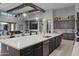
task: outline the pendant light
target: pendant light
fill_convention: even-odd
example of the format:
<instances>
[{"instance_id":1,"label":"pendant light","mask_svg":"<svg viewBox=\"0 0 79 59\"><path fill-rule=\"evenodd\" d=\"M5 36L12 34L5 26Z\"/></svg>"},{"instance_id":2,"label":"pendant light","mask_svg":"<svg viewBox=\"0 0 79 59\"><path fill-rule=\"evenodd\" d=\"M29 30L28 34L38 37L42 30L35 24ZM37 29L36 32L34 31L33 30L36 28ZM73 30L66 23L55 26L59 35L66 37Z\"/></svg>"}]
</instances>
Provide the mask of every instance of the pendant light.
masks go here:
<instances>
[{"instance_id":1,"label":"pendant light","mask_svg":"<svg viewBox=\"0 0 79 59\"><path fill-rule=\"evenodd\" d=\"M24 18L25 17L28 15L25 13L22 14Z\"/></svg>"}]
</instances>

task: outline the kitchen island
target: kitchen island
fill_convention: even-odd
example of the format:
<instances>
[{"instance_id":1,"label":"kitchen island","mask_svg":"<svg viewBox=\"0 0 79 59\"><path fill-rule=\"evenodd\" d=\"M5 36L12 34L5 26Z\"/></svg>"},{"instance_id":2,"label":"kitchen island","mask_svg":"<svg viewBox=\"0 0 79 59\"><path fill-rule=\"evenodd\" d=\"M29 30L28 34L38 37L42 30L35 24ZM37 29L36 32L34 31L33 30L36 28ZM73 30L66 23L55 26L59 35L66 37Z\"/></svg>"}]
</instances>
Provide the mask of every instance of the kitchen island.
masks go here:
<instances>
[{"instance_id":1,"label":"kitchen island","mask_svg":"<svg viewBox=\"0 0 79 59\"><path fill-rule=\"evenodd\" d=\"M61 43L61 38L62 34L51 34L44 36L41 34L37 34L39 35L24 36L15 38L11 38L3 40L4 39L0 40L1 44L1 51L2 55L16 56L39 56L48 55L58 47L59 47L59 46Z\"/></svg>"}]
</instances>

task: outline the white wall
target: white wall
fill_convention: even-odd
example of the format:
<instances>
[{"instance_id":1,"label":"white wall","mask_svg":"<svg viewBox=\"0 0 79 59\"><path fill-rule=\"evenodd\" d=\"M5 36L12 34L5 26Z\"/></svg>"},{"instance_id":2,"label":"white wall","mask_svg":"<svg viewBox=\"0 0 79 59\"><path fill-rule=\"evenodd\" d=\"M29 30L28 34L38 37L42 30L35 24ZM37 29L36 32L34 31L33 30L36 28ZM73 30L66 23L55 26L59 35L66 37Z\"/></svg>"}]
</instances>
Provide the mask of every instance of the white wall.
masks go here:
<instances>
[{"instance_id":1,"label":"white wall","mask_svg":"<svg viewBox=\"0 0 79 59\"><path fill-rule=\"evenodd\" d=\"M54 11L54 16L59 16L63 19L62 20L66 18L71 15L75 15L75 6L72 6L63 8L55 10Z\"/></svg>"},{"instance_id":2,"label":"white wall","mask_svg":"<svg viewBox=\"0 0 79 59\"><path fill-rule=\"evenodd\" d=\"M0 21L9 22L17 22L17 21L15 17L7 16L0 16Z\"/></svg>"},{"instance_id":3,"label":"white wall","mask_svg":"<svg viewBox=\"0 0 79 59\"><path fill-rule=\"evenodd\" d=\"M6 16L0 16L0 21L3 22L11 22L16 23L16 30L20 30L20 25L23 25L24 24L22 20L18 20L16 17Z\"/></svg>"},{"instance_id":4,"label":"white wall","mask_svg":"<svg viewBox=\"0 0 79 59\"><path fill-rule=\"evenodd\" d=\"M48 20L53 19L53 10L48 10L44 13L43 13L42 17Z\"/></svg>"},{"instance_id":5,"label":"white wall","mask_svg":"<svg viewBox=\"0 0 79 59\"><path fill-rule=\"evenodd\" d=\"M46 10L46 12L42 13L43 12L38 12L29 14L29 19L32 20L30 19L35 19L35 17L40 17L48 20L49 19L53 19L53 10L52 9L50 10Z\"/></svg>"},{"instance_id":6,"label":"white wall","mask_svg":"<svg viewBox=\"0 0 79 59\"><path fill-rule=\"evenodd\" d=\"M52 9L50 10L46 10L46 12L42 13L43 12L33 13L29 15L29 20L34 19L36 18L34 17L39 17L44 19L49 20L51 21L51 25L52 29L51 27L51 32L53 32L53 10Z\"/></svg>"},{"instance_id":7,"label":"white wall","mask_svg":"<svg viewBox=\"0 0 79 59\"><path fill-rule=\"evenodd\" d=\"M79 12L79 3L76 3L75 8L76 8L75 11L78 12Z\"/></svg>"}]
</instances>

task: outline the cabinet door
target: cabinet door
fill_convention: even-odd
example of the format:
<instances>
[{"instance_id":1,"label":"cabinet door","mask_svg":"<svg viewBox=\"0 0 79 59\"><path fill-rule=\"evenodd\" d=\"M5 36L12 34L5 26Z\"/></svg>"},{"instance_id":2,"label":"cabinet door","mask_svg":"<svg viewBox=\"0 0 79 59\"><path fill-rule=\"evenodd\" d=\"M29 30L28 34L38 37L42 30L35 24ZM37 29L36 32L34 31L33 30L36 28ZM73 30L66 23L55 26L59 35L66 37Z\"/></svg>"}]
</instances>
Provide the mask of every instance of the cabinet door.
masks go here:
<instances>
[{"instance_id":1,"label":"cabinet door","mask_svg":"<svg viewBox=\"0 0 79 59\"><path fill-rule=\"evenodd\" d=\"M28 47L20 50L20 55L23 56L33 56L33 46L29 47Z\"/></svg>"},{"instance_id":2,"label":"cabinet door","mask_svg":"<svg viewBox=\"0 0 79 59\"><path fill-rule=\"evenodd\" d=\"M23 54L21 55L23 56L33 56L33 50L31 50L27 52Z\"/></svg>"},{"instance_id":3,"label":"cabinet door","mask_svg":"<svg viewBox=\"0 0 79 59\"><path fill-rule=\"evenodd\" d=\"M56 36L58 37L55 37L49 40L49 53L50 53L56 49L58 46L59 48L59 46L61 43L61 36Z\"/></svg>"},{"instance_id":4,"label":"cabinet door","mask_svg":"<svg viewBox=\"0 0 79 59\"><path fill-rule=\"evenodd\" d=\"M43 51L42 46L40 46L34 49L34 56L42 56L43 55Z\"/></svg>"},{"instance_id":5,"label":"cabinet door","mask_svg":"<svg viewBox=\"0 0 79 59\"><path fill-rule=\"evenodd\" d=\"M53 39L53 49L54 51L57 47L57 40L55 36Z\"/></svg>"},{"instance_id":6,"label":"cabinet door","mask_svg":"<svg viewBox=\"0 0 79 59\"><path fill-rule=\"evenodd\" d=\"M53 50L53 38L49 40L49 52L50 54Z\"/></svg>"},{"instance_id":7,"label":"cabinet door","mask_svg":"<svg viewBox=\"0 0 79 59\"><path fill-rule=\"evenodd\" d=\"M61 44L62 40L61 35L59 37L59 46Z\"/></svg>"},{"instance_id":8,"label":"cabinet door","mask_svg":"<svg viewBox=\"0 0 79 59\"><path fill-rule=\"evenodd\" d=\"M43 54L43 43L38 43L40 44L37 44L33 46L33 50L34 56L42 56Z\"/></svg>"},{"instance_id":9,"label":"cabinet door","mask_svg":"<svg viewBox=\"0 0 79 59\"><path fill-rule=\"evenodd\" d=\"M75 38L75 34L73 33L68 33L69 38L67 39L74 40Z\"/></svg>"},{"instance_id":10,"label":"cabinet door","mask_svg":"<svg viewBox=\"0 0 79 59\"><path fill-rule=\"evenodd\" d=\"M55 38L51 38L49 41L49 53L51 53L56 47L56 40L55 39L57 38L53 37Z\"/></svg>"},{"instance_id":11,"label":"cabinet door","mask_svg":"<svg viewBox=\"0 0 79 59\"><path fill-rule=\"evenodd\" d=\"M68 34L66 33L63 34L63 39L67 39L68 38Z\"/></svg>"},{"instance_id":12,"label":"cabinet door","mask_svg":"<svg viewBox=\"0 0 79 59\"><path fill-rule=\"evenodd\" d=\"M61 36L57 36L57 47L59 47L61 43Z\"/></svg>"},{"instance_id":13,"label":"cabinet door","mask_svg":"<svg viewBox=\"0 0 79 59\"><path fill-rule=\"evenodd\" d=\"M55 39L55 50L58 46L59 42L59 37L58 35Z\"/></svg>"}]
</instances>

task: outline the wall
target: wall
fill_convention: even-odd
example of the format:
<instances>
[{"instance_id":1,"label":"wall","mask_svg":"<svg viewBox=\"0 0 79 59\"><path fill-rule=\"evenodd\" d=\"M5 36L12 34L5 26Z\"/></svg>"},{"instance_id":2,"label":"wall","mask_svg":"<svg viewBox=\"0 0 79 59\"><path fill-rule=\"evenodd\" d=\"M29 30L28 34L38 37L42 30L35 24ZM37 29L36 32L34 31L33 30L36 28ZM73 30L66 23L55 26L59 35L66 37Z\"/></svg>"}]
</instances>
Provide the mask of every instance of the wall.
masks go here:
<instances>
[{"instance_id":1,"label":"wall","mask_svg":"<svg viewBox=\"0 0 79 59\"><path fill-rule=\"evenodd\" d=\"M35 19L35 17L39 17L44 19L52 21L51 22L51 32L53 32L53 10L52 9L50 10L46 10L46 12L42 13L43 12L38 12L30 14L29 16L29 20Z\"/></svg>"},{"instance_id":2,"label":"wall","mask_svg":"<svg viewBox=\"0 0 79 59\"><path fill-rule=\"evenodd\" d=\"M22 20L18 20L17 18L9 16L0 16L0 21L3 22L11 22L16 23L16 30L20 30L20 25L23 25L24 24Z\"/></svg>"},{"instance_id":3,"label":"wall","mask_svg":"<svg viewBox=\"0 0 79 59\"><path fill-rule=\"evenodd\" d=\"M45 10L47 11L43 13L41 12L36 12L29 14L29 19L32 20L30 19L35 19L35 17L38 17L43 18L47 20L49 19L53 19L53 10L52 9L50 10Z\"/></svg>"},{"instance_id":4,"label":"wall","mask_svg":"<svg viewBox=\"0 0 79 59\"><path fill-rule=\"evenodd\" d=\"M74 10L77 12L79 12L79 3L76 3L75 6L76 9Z\"/></svg>"},{"instance_id":5,"label":"wall","mask_svg":"<svg viewBox=\"0 0 79 59\"><path fill-rule=\"evenodd\" d=\"M48 20L52 19L53 21L53 10L48 10L44 13L43 13L42 17Z\"/></svg>"},{"instance_id":6,"label":"wall","mask_svg":"<svg viewBox=\"0 0 79 59\"><path fill-rule=\"evenodd\" d=\"M67 20L67 17L71 15L75 15L75 6L71 6L69 7L62 8L60 9L54 10L54 16L60 16L61 18L61 20ZM54 32L59 33L70 33L75 32L75 30L69 29L54 29Z\"/></svg>"},{"instance_id":7,"label":"wall","mask_svg":"<svg viewBox=\"0 0 79 59\"><path fill-rule=\"evenodd\" d=\"M0 21L7 22L17 22L17 21L15 17L5 16L0 16Z\"/></svg>"},{"instance_id":8,"label":"wall","mask_svg":"<svg viewBox=\"0 0 79 59\"><path fill-rule=\"evenodd\" d=\"M69 7L62 8L60 9L54 10L54 16L59 16L63 19L62 20L67 18L67 17L71 15L75 15L75 6L71 6Z\"/></svg>"}]
</instances>

